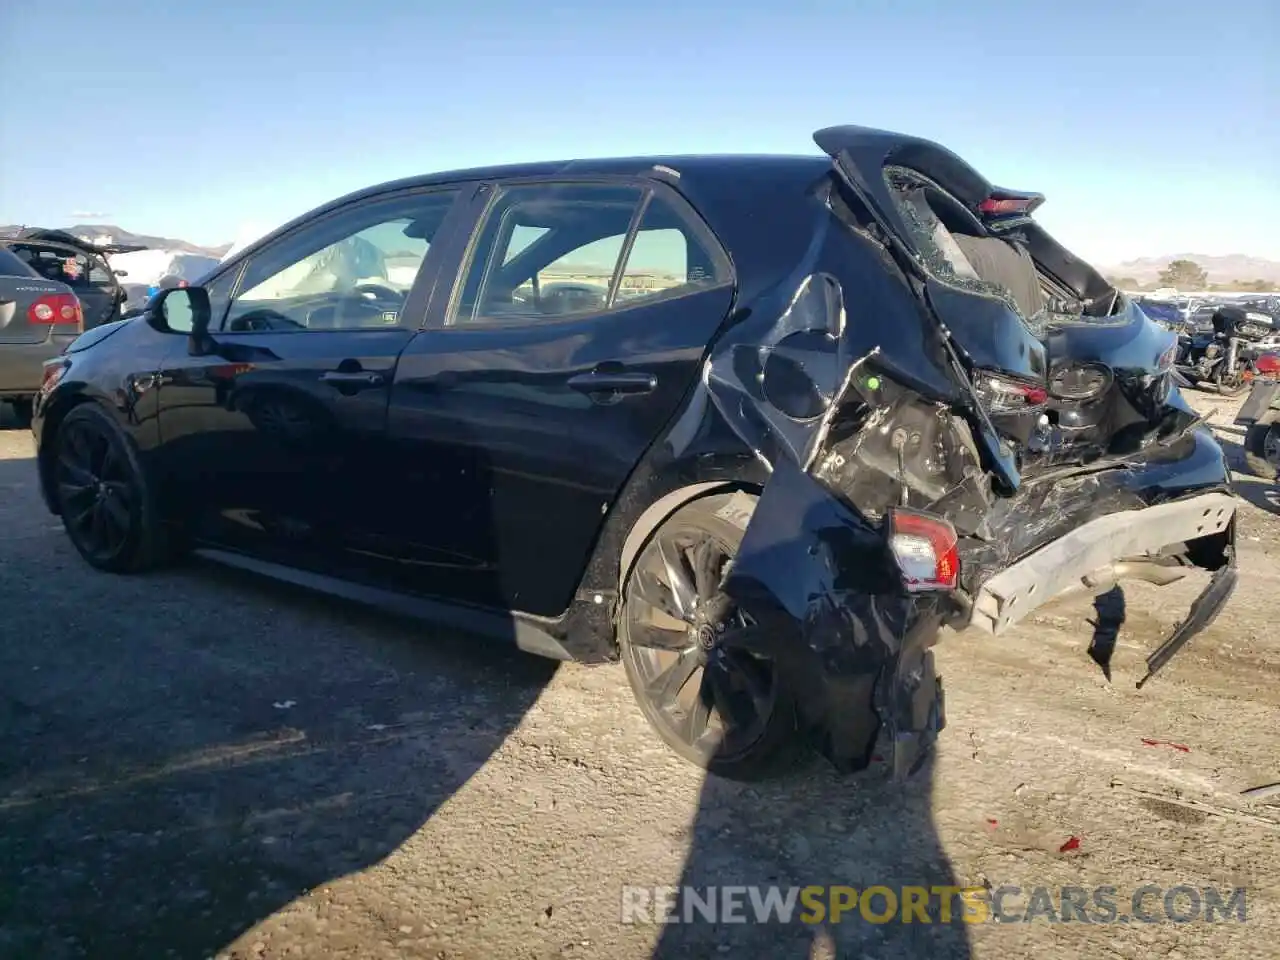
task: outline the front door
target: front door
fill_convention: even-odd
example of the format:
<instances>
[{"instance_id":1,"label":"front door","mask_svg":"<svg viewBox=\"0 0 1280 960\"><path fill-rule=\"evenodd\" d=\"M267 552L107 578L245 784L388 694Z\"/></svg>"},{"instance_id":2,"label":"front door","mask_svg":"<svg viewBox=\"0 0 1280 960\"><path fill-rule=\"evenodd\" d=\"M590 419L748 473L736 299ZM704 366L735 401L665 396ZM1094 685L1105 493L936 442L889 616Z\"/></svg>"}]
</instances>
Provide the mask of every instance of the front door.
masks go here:
<instances>
[{"instance_id":1,"label":"front door","mask_svg":"<svg viewBox=\"0 0 1280 960\"><path fill-rule=\"evenodd\" d=\"M615 181L573 183L523 182L492 189L453 291L432 300L430 327L408 344L395 375L389 420L389 462L410 507L380 518L381 544L368 544L366 556L380 556L379 580L421 593L461 598L483 605L555 616L567 607L604 519L640 458L676 414L698 375L706 345L728 312L734 294L729 264L715 237L678 196L654 185Z\"/></svg>"},{"instance_id":2,"label":"front door","mask_svg":"<svg viewBox=\"0 0 1280 960\"><path fill-rule=\"evenodd\" d=\"M168 356L160 375L160 435L168 474L178 481L170 487L188 493L181 511L192 518L196 539L324 573L359 526L370 502L395 495L375 467L385 435L387 404L399 356L422 322L433 265L429 252L457 197L455 189L401 191L356 201L312 219L227 268L208 282L215 314L207 342L184 344Z\"/></svg>"}]
</instances>

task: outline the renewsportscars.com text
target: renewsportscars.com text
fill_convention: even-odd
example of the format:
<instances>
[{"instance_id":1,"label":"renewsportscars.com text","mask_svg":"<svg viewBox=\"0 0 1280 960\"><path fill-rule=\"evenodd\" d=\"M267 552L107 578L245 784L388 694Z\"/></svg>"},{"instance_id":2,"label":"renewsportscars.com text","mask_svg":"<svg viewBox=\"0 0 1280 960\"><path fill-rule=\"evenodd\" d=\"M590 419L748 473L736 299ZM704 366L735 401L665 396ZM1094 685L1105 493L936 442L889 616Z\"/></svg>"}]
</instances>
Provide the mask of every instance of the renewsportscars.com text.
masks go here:
<instances>
[{"instance_id":1,"label":"renewsportscars.com text","mask_svg":"<svg viewBox=\"0 0 1280 960\"><path fill-rule=\"evenodd\" d=\"M1241 922L1247 919L1245 889L1180 885L1168 887L1149 885L1126 891L1114 886L1025 886L969 887L947 886L767 886L728 885L716 887L622 887L620 920L625 924L690 923L822 924L860 921L874 924L903 923L1142 923Z\"/></svg>"}]
</instances>

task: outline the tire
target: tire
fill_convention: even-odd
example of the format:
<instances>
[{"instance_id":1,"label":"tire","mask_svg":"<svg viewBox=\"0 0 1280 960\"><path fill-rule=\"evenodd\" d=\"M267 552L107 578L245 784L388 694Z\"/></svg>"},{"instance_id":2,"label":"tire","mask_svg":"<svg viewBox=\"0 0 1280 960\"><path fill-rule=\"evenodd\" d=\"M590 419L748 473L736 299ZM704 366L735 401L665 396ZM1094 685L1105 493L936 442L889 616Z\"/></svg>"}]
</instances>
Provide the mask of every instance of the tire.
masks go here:
<instances>
[{"instance_id":1,"label":"tire","mask_svg":"<svg viewBox=\"0 0 1280 960\"><path fill-rule=\"evenodd\" d=\"M741 781L758 781L783 775L813 755L797 731L795 691L784 690L776 672L768 662L737 649L721 646L719 642L750 628L745 615L732 611L716 620L702 620L712 595L718 595L719 575L697 577L690 557L704 543L714 571L737 554L745 529L716 514L733 495L713 495L684 505L653 533L637 555L625 582L618 634L621 657L628 680L642 714L667 745L686 760L718 776ZM686 590L677 591L661 580L673 565L683 569ZM688 601L689 585L697 592L697 579L709 585L692 605ZM743 716L743 722L726 722L723 715ZM663 678L676 682L673 694ZM707 718L699 736L698 720ZM655 692L661 686L670 696Z\"/></svg>"},{"instance_id":2,"label":"tire","mask_svg":"<svg viewBox=\"0 0 1280 960\"><path fill-rule=\"evenodd\" d=\"M1244 454L1247 468L1251 474L1269 481L1275 481L1280 471L1280 422L1259 422L1248 427L1243 444ZM1273 450L1272 458L1268 458L1267 451L1268 445Z\"/></svg>"},{"instance_id":3,"label":"tire","mask_svg":"<svg viewBox=\"0 0 1280 960\"><path fill-rule=\"evenodd\" d=\"M59 425L54 441L52 478L64 528L75 549L93 568L112 573L138 573L161 565L171 558L168 533L157 512L151 483L141 463L133 441L106 411L88 402L72 409Z\"/></svg>"},{"instance_id":4,"label":"tire","mask_svg":"<svg viewBox=\"0 0 1280 960\"><path fill-rule=\"evenodd\" d=\"M9 401L16 423L19 428L29 428L32 422L33 410L33 401L29 398L24 397L20 398L14 398Z\"/></svg>"}]
</instances>

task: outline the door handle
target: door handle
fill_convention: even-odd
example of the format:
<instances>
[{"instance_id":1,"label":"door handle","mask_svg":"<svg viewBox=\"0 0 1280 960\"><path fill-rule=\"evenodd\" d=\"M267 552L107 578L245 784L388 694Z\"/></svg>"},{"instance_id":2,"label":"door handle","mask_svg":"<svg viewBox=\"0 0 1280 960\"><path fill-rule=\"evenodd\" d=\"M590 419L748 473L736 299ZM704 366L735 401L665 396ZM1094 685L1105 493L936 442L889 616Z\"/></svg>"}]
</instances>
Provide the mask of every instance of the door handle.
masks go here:
<instances>
[{"instance_id":1,"label":"door handle","mask_svg":"<svg viewBox=\"0 0 1280 960\"><path fill-rule=\"evenodd\" d=\"M584 393L641 394L653 392L657 386L657 376L651 373L639 372L611 372L593 371L571 377L567 382L568 388Z\"/></svg>"},{"instance_id":2,"label":"door handle","mask_svg":"<svg viewBox=\"0 0 1280 960\"><path fill-rule=\"evenodd\" d=\"M319 376L321 381L342 386L375 386L384 383L384 378L381 373L369 371L326 371Z\"/></svg>"}]
</instances>

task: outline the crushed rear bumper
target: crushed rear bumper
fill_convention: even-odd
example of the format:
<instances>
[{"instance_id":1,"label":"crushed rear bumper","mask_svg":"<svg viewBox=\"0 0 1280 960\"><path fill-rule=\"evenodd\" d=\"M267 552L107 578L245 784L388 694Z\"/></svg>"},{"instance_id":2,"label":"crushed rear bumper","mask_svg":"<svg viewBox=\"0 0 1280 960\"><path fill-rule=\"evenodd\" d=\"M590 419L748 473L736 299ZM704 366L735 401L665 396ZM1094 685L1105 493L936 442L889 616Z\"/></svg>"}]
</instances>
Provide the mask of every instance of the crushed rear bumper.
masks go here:
<instances>
[{"instance_id":1,"label":"crushed rear bumper","mask_svg":"<svg viewBox=\"0 0 1280 960\"><path fill-rule=\"evenodd\" d=\"M976 593L969 625L997 636L1060 594L1080 585L1090 589L1100 575L1120 562L1155 556L1165 547L1229 531L1236 511L1236 499L1227 493L1212 492L1136 510L1127 510L1094 519L1053 541L987 580Z\"/></svg>"}]
</instances>

